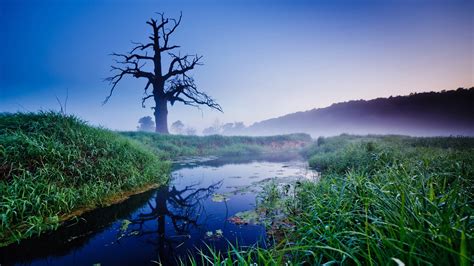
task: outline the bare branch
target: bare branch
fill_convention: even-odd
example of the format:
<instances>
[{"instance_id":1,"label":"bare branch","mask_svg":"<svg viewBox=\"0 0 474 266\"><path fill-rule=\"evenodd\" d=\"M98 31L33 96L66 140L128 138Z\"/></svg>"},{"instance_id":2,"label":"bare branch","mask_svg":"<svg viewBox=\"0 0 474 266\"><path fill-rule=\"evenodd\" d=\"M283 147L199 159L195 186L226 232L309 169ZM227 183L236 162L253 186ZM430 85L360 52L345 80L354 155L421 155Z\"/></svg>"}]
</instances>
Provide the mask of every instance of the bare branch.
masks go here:
<instances>
[{"instance_id":1,"label":"bare branch","mask_svg":"<svg viewBox=\"0 0 474 266\"><path fill-rule=\"evenodd\" d=\"M163 47L159 50L162 52L178 48L180 48L180 46L176 45L172 45L174 46L167 47Z\"/></svg>"},{"instance_id":2,"label":"bare branch","mask_svg":"<svg viewBox=\"0 0 474 266\"><path fill-rule=\"evenodd\" d=\"M144 92L146 96L142 98L142 108L145 108L145 101L150 98L154 96L153 94L148 95L147 92L147 90L151 84L151 83L152 82L148 81L144 89Z\"/></svg>"},{"instance_id":3,"label":"bare branch","mask_svg":"<svg viewBox=\"0 0 474 266\"><path fill-rule=\"evenodd\" d=\"M223 112L222 107L212 98L205 93L198 90L192 78L183 76L183 78L176 78L169 81L170 84L165 94L165 95L172 106L177 101L187 105L195 107L199 107L199 105L205 105L213 109Z\"/></svg>"},{"instance_id":4,"label":"bare branch","mask_svg":"<svg viewBox=\"0 0 474 266\"><path fill-rule=\"evenodd\" d=\"M128 56L127 55L127 60L133 60L131 59L136 58L138 60L145 59L150 60L154 60L154 58L149 56L145 56L137 54L132 54Z\"/></svg>"},{"instance_id":5,"label":"bare branch","mask_svg":"<svg viewBox=\"0 0 474 266\"><path fill-rule=\"evenodd\" d=\"M130 52L130 54L134 53L137 49L142 50L142 51L148 48L153 47L153 43L149 43L145 44L133 42L132 43L136 45Z\"/></svg>"},{"instance_id":6,"label":"bare branch","mask_svg":"<svg viewBox=\"0 0 474 266\"><path fill-rule=\"evenodd\" d=\"M145 105L145 101L148 99L153 97L155 95L151 94L149 95L148 95L142 98L142 108L143 108L147 107Z\"/></svg>"},{"instance_id":7,"label":"bare branch","mask_svg":"<svg viewBox=\"0 0 474 266\"><path fill-rule=\"evenodd\" d=\"M182 19L182 12L180 12L180 16L178 20L174 19L169 19L175 24L167 31L163 26L162 30L162 34L164 41L163 49L164 48L168 48L165 50L170 50L168 47L169 36L173 33L180 24Z\"/></svg>"},{"instance_id":8,"label":"bare branch","mask_svg":"<svg viewBox=\"0 0 474 266\"><path fill-rule=\"evenodd\" d=\"M173 56L173 60L171 61L168 73L163 76L163 80L167 80L173 76L187 74L185 73L193 69L197 65L201 65L200 61L203 57L195 55L191 61L187 59L192 56L187 55L182 57L177 56L171 53L169 53L172 58ZM176 64L178 64L180 68L175 68Z\"/></svg>"},{"instance_id":9,"label":"bare branch","mask_svg":"<svg viewBox=\"0 0 474 266\"><path fill-rule=\"evenodd\" d=\"M112 53L111 55L116 57L123 58L123 61L114 61L118 64L124 65L125 67L111 66L111 71L118 71L118 73L112 76L105 79L105 81L108 81L112 86L110 90L109 94L103 102L103 104L106 104L112 95L117 85L126 75L130 75L136 78L141 78L143 77L148 79L148 82L145 91L149 85L155 78L155 77L152 73L141 70L141 68L144 65L139 66L139 59L145 56L133 55L126 55L122 54Z\"/></svg>"}]
</instances>

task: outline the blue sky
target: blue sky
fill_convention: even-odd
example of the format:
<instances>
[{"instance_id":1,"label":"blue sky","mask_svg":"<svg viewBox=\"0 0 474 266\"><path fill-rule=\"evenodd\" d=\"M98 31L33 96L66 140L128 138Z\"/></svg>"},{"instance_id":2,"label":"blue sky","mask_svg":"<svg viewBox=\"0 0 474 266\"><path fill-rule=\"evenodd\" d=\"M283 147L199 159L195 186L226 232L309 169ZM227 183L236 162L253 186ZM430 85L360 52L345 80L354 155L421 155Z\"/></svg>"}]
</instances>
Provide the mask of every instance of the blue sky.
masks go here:
<instances>
[{"instance_id":1,"label":"blue sky","mask_svg":"<svg viewBox=\"0 0 474 266\"><path fill-rule=\"evenodd\" d=\"M181 52L203 55L204 65L196 70L193 75L200 88L218 100L224 109L224 114L203 107L201 111L177 104L169 109L169 121L181 120L186 124L201 129L210 125L217 119L222 122L244 121L247 125L264 119L353 99L365 99L423 91L436 91L473 86L473 31L473 19L474 1L438 1L420 0L304 1L300 0L274 1L110 1L19 1L1 0L0 5L0 29L2 37L0 48L0 111L30 111L59 109L56 97L63 99L69 91L68 110L93 124L119 130L134 130L140 116L152 115L151 102L143 109L140 103L146 81L129 79L121 83L108 104L101 105L110 87L103 79L110 75L111 52L127 52L132 46L131 41L145 41L150 28L144 23L157 12L162 12L171 17L177 17L183 11L183 20L174 37L174 43L181 45Z\"/></svg>"}]
</instances>

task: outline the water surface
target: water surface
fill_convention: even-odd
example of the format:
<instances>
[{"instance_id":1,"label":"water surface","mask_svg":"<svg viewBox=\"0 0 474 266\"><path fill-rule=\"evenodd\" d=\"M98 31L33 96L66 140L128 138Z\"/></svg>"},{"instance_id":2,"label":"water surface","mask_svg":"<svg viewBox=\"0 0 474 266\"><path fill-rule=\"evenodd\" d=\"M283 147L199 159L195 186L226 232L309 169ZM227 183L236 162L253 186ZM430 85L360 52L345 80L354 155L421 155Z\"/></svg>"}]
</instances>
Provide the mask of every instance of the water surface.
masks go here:
<instances>
[{"instance_id":1,"label":"water surface","mask_svg":"<svg viewBox=\"0 0 474 266\"><path fill-rule=\"evenodd\" d=\"M67 223L56 231L48 233L41 237L23 241L19 244L0 249L0 265L16 264L21 265L91 265L99 263L103 265L156 265L158 261L166 265L175 264L178 258L185 258L190 255L195 255L198 249L206 249L206 245L225 251L229 242L243 246L258 244L263 247L267 247L265 227L258 224L235 225L228 220L237 213L254 209L256 204L256 197L263 186L272 180L279 182L291 182L303 178L313 178L314 174L307 169L307 165L301 160L293 157L255 158L223 158L197 157L183 159L174 163L171 179L168 185L134 196L119 204L95 210Z\"/></svg>"}]
</instances>

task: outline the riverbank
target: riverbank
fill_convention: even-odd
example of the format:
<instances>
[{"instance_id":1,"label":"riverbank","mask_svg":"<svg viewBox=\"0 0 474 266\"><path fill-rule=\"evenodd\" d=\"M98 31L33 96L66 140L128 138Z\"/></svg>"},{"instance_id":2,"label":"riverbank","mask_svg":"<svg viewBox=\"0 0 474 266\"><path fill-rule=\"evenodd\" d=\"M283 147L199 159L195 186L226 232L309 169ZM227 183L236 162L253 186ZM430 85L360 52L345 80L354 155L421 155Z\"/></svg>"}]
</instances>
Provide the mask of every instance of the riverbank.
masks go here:
<instances>
[{"instance_id":1,"label":"riverbank","mask_svg":"<svg viewBox=\"0 0 474 266\"><path fill-rule=\"evenodd\" d=\"M306 263L316 265L328 263L366 265L416 265L420 264L443 265L469 265L473 263L474 231L474 138L459 137L439 138L415 138L399 136L358 136L342 135L337 137L320 138L303 152L307 157L311 166L323 172L319 182L301 182L289 192L282 187L272 187L263 194L263 198L281 199L279 205L286 214L288 226L279 228L281 237L270 250L256 248L246 249L233 248L228 255L211 253L207 258L215 261L227 256L235 257L241 263L255 262L259 264L281 264L289 261L294 264Z\"/></svg>"},{"instance_id":2,"label":"riverbank","mask_svg":"<svg viewBox=\"0 0 474 266\"><path fill-rule=\"evenodd\" d=\"M311 136L304 134L264 137L234 137L212 136L207 137L160 135L153 133L131 132L115 132L90 126L80 119L51 112L34 113L0 114L0 195L0 247L55 229L64 221L96 208L118 203L133 195L158 186L167 182L170 171L171 160L181 156L199 155L236 156L261 154L290 151L296 152L312 143Z\"/></svg>"},{"instance_id":3,"label":"riverbank","mask_svg":"<svg viewBox=\"0 0 474 266\"><path fill-rule=\"evenodd\" d=\"M72 116L65 116L51 112L47 113L28 114L22 113L0 115L0 196L0 246L4 246L58 227L61 222L87 210L117 202L127 197L130 192L139 191L147 187L167 182L170 163L158 157L140 144L110 131L89 126L84 122Z\"/></svg>"}]
</instances>

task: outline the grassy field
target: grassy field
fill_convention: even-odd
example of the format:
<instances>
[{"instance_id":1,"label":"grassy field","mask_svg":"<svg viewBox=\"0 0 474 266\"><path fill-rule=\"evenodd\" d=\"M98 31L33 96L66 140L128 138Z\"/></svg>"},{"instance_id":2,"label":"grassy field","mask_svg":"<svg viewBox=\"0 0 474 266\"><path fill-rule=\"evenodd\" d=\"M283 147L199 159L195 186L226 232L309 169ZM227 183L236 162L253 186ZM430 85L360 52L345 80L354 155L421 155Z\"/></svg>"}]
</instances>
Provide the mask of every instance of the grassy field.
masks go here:
<instances>
[{"instance_id":1,"label":"grassy field","mask_svg":"<svg viewBox=\"0 0 474 266\"><path fill-rule=\"evenodd\" d=\"M342 263L361 265L385 265L400 262L407 264L472 265L474 244L474 139L461 137L439 138L415 138L399 136L358 136L344 135L328 138L319 138L313 143L308 135L300 134L268 137L178 136L164 136L151 133L125 132L118 134L107 130L91 127L74 117L51 113L33 114L0 114L0 246L56 228L61 221L86 209L108 204L128 193L152 185L166 182L169 172L169 159L185 155L244 155L277 151L300 151L308 160L310 166L323 172L320 182L300 182L291 189L275 186L266 189L259 204L277 206L286 214L285 226L279 229L279 236L270 249L230 247L225 255L206 250L199 259L199 263L240 264L307 264Z\"/></svg>"},{"instance_id":2,"label":"grassy field","mask_svg":"<svg viewBox=\"0 0 474 266\"><path fill-rule=\"evenodd\" d=\"M150 148L156 153L166 157L188 156L201 155L235 156L246 155L253 155L267 152L290 151L298 152L303 147L312 143L311 137L306 134L296 134L260 137L234 136L223 136L219 135L203 136L161 135L153 133L139 132L121 132L121 134L138 141Z\"/></svg>"},{"instance_id":3,"label":"grassy field","mask_svg":"<svg viewBox=\"0 0 474 266\"><path fill-rule=\"evenodd\" d=\"M227 254L204 252L200 259L208 264L219 263L231 266L233 261L242 264L257 263L261 265L307 264L312 265L330 264L381 265L420 265L473 265L474 245L474 139L458 137L448 138L415 138L396 136L369 136L363 137L344 135L330 138L319 138L314 144L303 151L312 167L323 171L320 182L303 182L296 185L292 192L280 187L267 189L263 198L282 199L278 206L283 206L290 226L281 228L279 233L283 235L267 250L256 248L245 249L231 248ZM261 202L262 205L275 203ZM191 260L192 264L196 264L196 260Z\"/></svg>"},{"instance_id":4,"label":"grassy field","mask_svg":"<svg viewBox=\"0 0 474 266\"><path fill-rule=\"evenodd\" d=\"M102 205L121 197L123 193L142 188L148 185L167 182L169 167L169 162L162 160L138 143L110 131L91 127L74 117L60 115L56 113L41 113L37 114L0 114L0 246L8 244L57 227L63 219L80 210Z\"/></svg>"}]
</instances>

